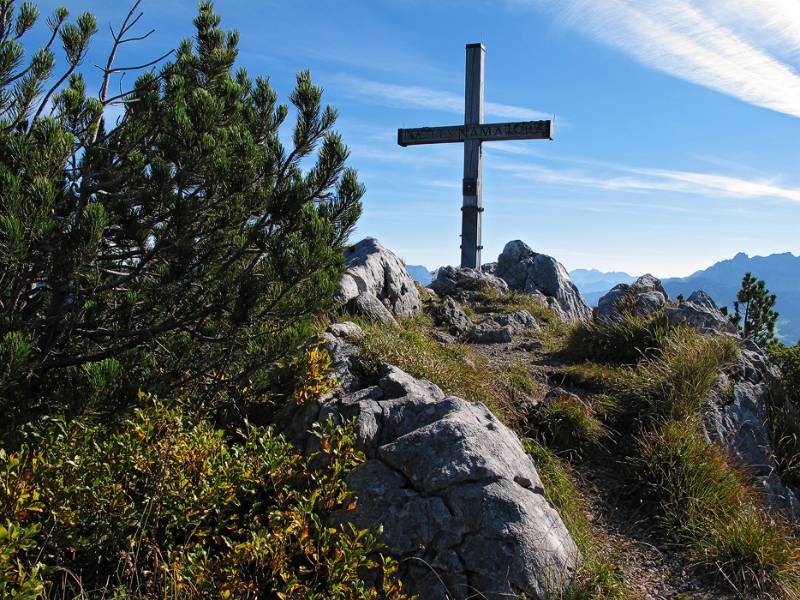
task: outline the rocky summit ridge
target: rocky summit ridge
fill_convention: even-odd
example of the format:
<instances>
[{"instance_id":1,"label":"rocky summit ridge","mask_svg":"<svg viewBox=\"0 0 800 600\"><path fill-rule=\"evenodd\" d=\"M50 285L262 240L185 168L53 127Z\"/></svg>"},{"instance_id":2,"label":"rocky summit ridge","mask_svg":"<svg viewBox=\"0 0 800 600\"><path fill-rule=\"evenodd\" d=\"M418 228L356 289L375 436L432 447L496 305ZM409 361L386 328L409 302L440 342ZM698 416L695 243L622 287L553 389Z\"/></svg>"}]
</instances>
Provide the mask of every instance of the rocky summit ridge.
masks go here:
<instances>
[{"instance_id":1,"label":"rocky summit ridge","mask_svg":"<svg viewBox=\"0 0 800 600\"><path fill-rule=\"evenodd\" d=\"M348 481L356 508L333 514L330 521L380 531L380 540L401 563L401 576L410 592L419 594L421 600L478 597L561 598L585 560L559 513L547 499L546 486L520 438L484 404L450 394L428 380L418 378L387 362L367 365L360 346L366 334L359 325L346 320L329 326L322 340L332 357L337 389L311 403L287 406L278 420L288 438L311 453L319 441L308 433L314 422L357 420L357 440L367 460L350 474ZM435 343L446 346L460 343L479 347L490 360L508 360L509 356L540 347L541 316L524 309L482 315L483 302L520 294L538 301L555 320L565 324L614 322L626 313L642 318L661 314L672 325L684 324L706 335L736 338L736 330L708 296L699 290L679 305L671 302L657 278L647 275L609 291L593 312L583 300L561 264L516 240L506 245L497 262L480 269L440 268L429 289L417 288L400 259L374 239L368 238L350 248L338 298L344 312L393 328L427 310L437 328L432 334ZM720 372L703 406L702 429L708 443L716 444L750 472L770 511L797 521L800 517L796 492L782 483L768 431L766 409L770 378L774 377L762 350L746 342L732 366ZM540 395L520 404L519 410L539 414L554 402L583 402L580 389L565 390L546 380Z\"/></svg>"}]
</instances>

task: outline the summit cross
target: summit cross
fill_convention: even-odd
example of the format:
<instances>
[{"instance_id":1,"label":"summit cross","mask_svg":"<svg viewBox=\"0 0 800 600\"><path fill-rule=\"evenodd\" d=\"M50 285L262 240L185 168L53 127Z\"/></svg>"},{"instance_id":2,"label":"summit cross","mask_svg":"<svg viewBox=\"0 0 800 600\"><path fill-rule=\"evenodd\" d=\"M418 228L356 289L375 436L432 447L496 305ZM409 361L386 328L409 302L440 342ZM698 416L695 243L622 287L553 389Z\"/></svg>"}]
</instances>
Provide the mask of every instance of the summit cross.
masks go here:
<instances>
[{"instance_id":1,"label":"summit cross","mask_svg":"<svg viewBox=\"0 0 800 600\"><path fill-rule=\"evenodd\" d=\"M548 120L489 124L483 123L484 109L484 73L485 51L483 44L466 44L465 113L464 125L407 129L398 129L398 144L401 146L464 142L464 162L461 249L461 267L480 269L481 264L482 188L482 142L489 141L536 139L553 139L554 129L552 121Z\"/></svg>"}]
</instances>

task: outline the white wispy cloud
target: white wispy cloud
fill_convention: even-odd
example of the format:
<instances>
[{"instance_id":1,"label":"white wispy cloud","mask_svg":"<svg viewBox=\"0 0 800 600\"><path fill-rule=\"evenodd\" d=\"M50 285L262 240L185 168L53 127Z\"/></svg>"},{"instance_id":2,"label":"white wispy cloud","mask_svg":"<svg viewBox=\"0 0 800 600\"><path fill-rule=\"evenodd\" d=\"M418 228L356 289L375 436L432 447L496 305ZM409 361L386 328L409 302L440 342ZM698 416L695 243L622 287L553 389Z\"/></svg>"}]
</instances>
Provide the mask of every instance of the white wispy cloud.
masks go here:
<instances>
[{"instance_id":1,"label":"white wispy cloud","mask_svg":"<svg viewBox=\"0 0 800 600\"><path fill-rule=\"evenodd\" d=\"M507 162L495 165L496 169L508 172L515 176L530 179L542 183L572 187L597 189L609 191L652 192L671 192L683 194L748 200L771 199L800 203L800 188L785 185L774 179L751 180L723 174L663 169L630 167L616 164L610 171L600 175L582 169L568 168L561 169L542 166Z\"/></svg>"},{"instance_id":2,"label":"white wispy cloud","mask_svg":"<svg viewBox=\"0 0 800 600\"><path fill-rule=\"evenodd\" d=\"M752 104L795 116L800 116L800 78L796 61L800 46L800 3L792 0L637 0L515 0L551 10L570 25L605 43L622 50L644 64L674 76L732 96Z\"/></svg>"},{"instance_id":3,"label":"white wispy cloud","mask_svg":"<svg viewBox=\"0 0 800 600\"><path fill-rule=\"evenodd\" d=\"M464 96L448 91L416 86L407 86L380 82L350 75L342 75L337 78L338 87L349 95L365 99L391 107L402 108L420 108L445 112L464 116ZM533 120L551 118L547 114L528 108L493 102L485 102L484 108L486 116L518 120Z\"/></svg>"}]
</instances>

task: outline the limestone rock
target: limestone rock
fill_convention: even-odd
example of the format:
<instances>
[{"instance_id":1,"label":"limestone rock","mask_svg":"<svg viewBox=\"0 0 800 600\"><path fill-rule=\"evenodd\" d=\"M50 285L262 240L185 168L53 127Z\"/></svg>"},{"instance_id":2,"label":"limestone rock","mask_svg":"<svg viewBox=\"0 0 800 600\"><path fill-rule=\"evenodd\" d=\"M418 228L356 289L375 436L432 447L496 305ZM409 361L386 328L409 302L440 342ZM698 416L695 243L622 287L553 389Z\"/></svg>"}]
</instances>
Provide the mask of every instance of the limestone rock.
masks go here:
<instances>
[{"instance_id":1,"label":"limestone rock","mask_svg":"<svg viewBox=\"0 0 800 600\"><path fill-rule=\"evenodd\" d=\"M371 292L365 291L356 296L348 305L353 313L363 316L373 321L389 325L396 325L397 323L393 315L387 307Z\"/></svg>"},{"instance_id":2,"label":"limestone rock","mask_svg":"<svg viewBox=\"0 0 800 600\"><path fill-rule=\"evenodd\" d=\"M512 341L513 332L511 327L507 325L501 325L492 319L487 319L474 327L469 334L469 341L478 344L508 343Z\"/></svg>"},{"instance_id":3,"label":"limestone rock","mask_svg":"<svg viewBox=\"0 0 800 600\"><path fill-rule=\"evenodd\" d=\"M511 289L530 294L539 292L549 299L560 308L559 315L562 320L572 322L591 318L592 311L580 294L577 288L572 282L565 268L552 257L534 252L531 248L521 241L515 240L506 244L494 270L495 274L506 282Z\"/></svg>"},{"instance_id":4,"label":"limestone rock","mask_svg":"<svg viewBox=\"0 0 800 600\"><path fill-rule=\"evenodd\" d=\"M497 316L486 319L474 327L469 333L468 340L477 344L507 343L512 341L513 336L520 335L528 331L537 331L541 329L535 318L526 309L505 315Z\"/></svg>"},{"instance_id":5,"label":"limestone rock","mask_svg":"<svg viewBox=\"0 0 800 600\"><path fill-rule=\"evenodd\" d=\"M400 259L377 240L373 238L364 238L345 252L346 268L340 280L336 299L338 303L360 311L365 309L370 310L370 318L377 318L378 312L374 307L373 297L386 308L391 315L402 317L412 316L421 310L421 300L413 278L409 275ZM357 299L366 294L367 298L357 303Z\"/></svg>"},{"instance_id":6,"label":"limestone rock","mask_svg":"<svg viewBox=\"0 0 800 600\"><path fill-rule=\"evenodd\" d=\"M766 413L769 396L768 382L772 375L767 368L764 353L754 345L741 351L736 370L732 375L722 373L708 400L708 406L703 419L704 430L708 439L719 444L742 464L754 478L765 499L767 506L773 510L784 513L796 521L800 521L800 502L794 492L782 483L770 439Z\"/></svg>"},{"instance_id":7,"label":"limestone rock","mask_svg":"<svg viewBox=\"0 0 800 600\"><path fill-rule=\"evenodd\" d=\"M477 294L489 290L501 295L508 292L508 286L505 281L491 274L475 269L446 266L439 269L434 280L431 285L432 289L440 296L452 296L460 298L471 299Z\"/></svg>"},{"instance_id":8,"label":"limestone rock","mask_svg":"<svg viewBox=\"0 0 800 600\"><path fill-rule=\"evenodd\" d=\"M719 310L712 298L702 291L694 291L687 300L678 307L667 309L668 320L673 324L685 323L703 333L722 335L738 335L737 327Z\"/></svg>"},{"instance_id":9,"label":"limestone rock","mask_svg":"<svg viewBox=\"0 0 800 600\"><path fill-rule=\"evenodd\" d=\"M364 334L363 330L359 326L354 323L349 321L337 323L331 325L327 328L327 332L338 338L342 338L348 340L358 340L363 338Z\"/></svg>"},{"instance_id":10,"label":"limestone rock","mask_svg":"<svg viewBox=\"0 0 800 600\"><path fill-rule=\"evenodd\" d=\"M580 554L560 518L543 496L543 485L532 460L515 434L497 420L484 405L445 395L440 388L427 381L415 379L398 368L385 365L376 384L359 383L358 373L343 377L349 383L309 406L296 407L287 415L292 426L284 431L299 447L313 451L316 437L301 434L301 427L332 418L337 422L357 416L356 440L368 459L348 475L349 488L356 502L356 509L331 514L331 525L352 522L356 527L382 531L379 539L400 562L400 574L409 592L419 594L421 600L464 599L477 596L494 599L522 596L541 600L559 597L580 563ZM351 361L355 347L342 338L327 334L338 345L332 348L335 365L358 366Z\"/></svg>"},{"instance_id":11,"label":"limestone rock","mask_svg":"<svg viewBox=\"0 0 800 600\"><path fill-rule=\"evenodd\" d=\"M621 315L626 309L635 316L648 316L662 309L667 304L668 296L659 279L649 274L639 277L633 284L618 284L598 300L597 319L614 319Z\"/></svg>"},{"instance_id":12,"label":"limestone rock","mask_svg":"<svg viewBox=\"0 0 800 600\"><path fill-rule=\"evenodd\" d=\"M453 335L460 336L466 335L474 326L472 322L469 318L450 296L446 296L441 307L437 310L435 316L437 323L446 327Z\"/></svg>"},{"instance_id":13,"label":"limestone rock","mask_svg":"<svg viewBox=\"0 0 800 600\"><path fill-rule=\"evenodd\" d=\"M494 317L493 320L500 325L510 327L513 334L518 335L530 331L539 331L541 328L535 318L526 310L520 310L506 315Z\"/></svg>"}]
</instances>

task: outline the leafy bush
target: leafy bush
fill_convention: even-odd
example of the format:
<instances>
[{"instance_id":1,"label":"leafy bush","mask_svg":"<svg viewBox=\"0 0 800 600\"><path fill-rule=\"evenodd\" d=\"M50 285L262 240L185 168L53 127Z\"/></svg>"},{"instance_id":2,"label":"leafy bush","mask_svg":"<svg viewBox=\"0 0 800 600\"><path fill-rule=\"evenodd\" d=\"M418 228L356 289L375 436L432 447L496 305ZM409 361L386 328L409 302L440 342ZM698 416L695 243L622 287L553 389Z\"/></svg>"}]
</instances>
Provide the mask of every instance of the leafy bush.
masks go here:
<instances>
[{"instance_id":1,"label":"leafy bush","mask_svg":"<svg viewBox=\"0 0 800 600\"><path fill-rule=\"evenodd\" d=\"M27 430L20 452L0 454L0 591L4 597L37 597L44 595L103 597L235 598L404 598L394 576L396 563L380 556L374 537L368 532L326 527L326 515L334 510L347 510L344 475L364 458L354 449L351 426L318 428L321 451L303 459L285 440L268 429L252 427L238 433L235 440L181 408L147 398L133 416L113 426L95 424L86 419L51 419ZM374 586L361 578L368 569L381 574Z\"/></svg>"},{"instance_id":2,"label":"leafy bush","mask_svg":"<svg viewBox=\"0 0 800 600\"><path fill-rule=\"evenodd\" d=\"M744 597L768 597L772 594L793 598L800 594L800 541L790 529L771 518L765 513L744 474L731 466L719 448L705 441L694 420L673 420L645 432L638 438L639 452L632 460L659 521L669 533L686 547L695 563L723 576L724 580Z\"/></svg>"},{"instance_id":3,"label":"leafy bush","mask_svg":"<svg viewBox=\"0 0 800 600\"><path fill-rule=\"evenodd\" d=\"M170 64L143 73L132 88L112 95L122 70L110 60L99 95L91 98L79 70L97 24L89 13L68 24L66 9L59 9L49 22L53 39L61 38L67 55L64 77L54 76L55 57L48 44L25 65L21 37L33 26L38 11L26 1L14 15L14 1L0 4L0 111L0 359L0 409L10 417L54 403L84 408L88 397L96 409L113 408L135 400L138 387L168 395L179 388L206 399L214 389L258 391L265 388L266 367L311 333L310 320L329 305L343 265L342 248L359 214L363 189L353 171L344 167L349 152L333 128L337 111L322 104L322 91L302 72L289 99L297 115L290 148L284 148L278 134L289 113L264 78L251 79L243 69L236 69L238 33L224 32L210 2L200 2L195 39L181 41ZM116 31L110 58L139 36L132 29L138 19L134 10ZM124 109L116 124L106 117L116 104Z\"/></svg>"}]
</instances>

